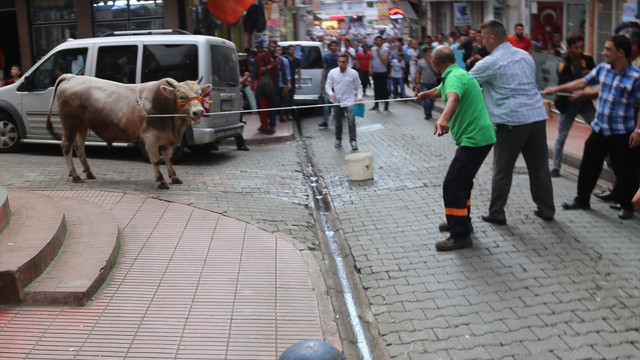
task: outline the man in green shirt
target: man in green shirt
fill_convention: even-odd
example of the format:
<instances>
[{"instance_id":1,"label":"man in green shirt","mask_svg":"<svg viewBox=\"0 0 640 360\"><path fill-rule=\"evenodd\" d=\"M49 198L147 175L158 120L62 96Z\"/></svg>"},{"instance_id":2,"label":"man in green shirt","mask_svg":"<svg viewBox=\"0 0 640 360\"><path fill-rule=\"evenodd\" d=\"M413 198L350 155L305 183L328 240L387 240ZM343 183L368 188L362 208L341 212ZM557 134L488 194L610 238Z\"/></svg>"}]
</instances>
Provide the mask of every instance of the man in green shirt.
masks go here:
<instances>
[{"instance_id":1,"label":"man in green shirt","mask_svg":"<svg viewBox=\"0 0 640 360\"><path fill-rule=\"evenodd\" d=\"M442 82L438 87L418 94L417 99L420 102L427 98L442 97L445 107L434 127L434 134L442 136L450 132L458 148L450 165L443 184L443 197L447 222L440 224L440 231L450 231L450 237L436 243L436 250L441 251L455 250L471 247L472 243L470 235L473 230L470 217L470 199L474 177L496 140L494 129L489 117L481 90L475 79L455 64L456 60L454 53L449 47L442 46L435 49L432 54L434 70L441 74Z\"/></svg>"}]
</instances>

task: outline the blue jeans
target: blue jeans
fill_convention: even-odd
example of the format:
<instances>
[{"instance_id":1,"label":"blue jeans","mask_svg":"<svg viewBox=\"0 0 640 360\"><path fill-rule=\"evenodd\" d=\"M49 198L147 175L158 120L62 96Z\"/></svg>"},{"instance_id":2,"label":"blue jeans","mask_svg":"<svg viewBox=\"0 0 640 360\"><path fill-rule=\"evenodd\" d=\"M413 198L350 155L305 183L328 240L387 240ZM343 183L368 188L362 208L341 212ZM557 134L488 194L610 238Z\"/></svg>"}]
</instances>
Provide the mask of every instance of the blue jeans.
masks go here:
<instances>
[{"instance_id":1,"label":"blue jeans","mask_svg":"<svg viewBox=\"0 0 640 360\"><path fill-rule=\"evenodd\" d=\"M323 109L323 123L328 123L329 118L332 106L324 106ZM330 104L329 97L325 91L323 89L322 93L323 99L323 104Z\"/></svg>"},{"instance_id":2,"label":"blue jeans","mask_svg":"<svg viewBox=\"0 0 640 360\"><path fill-rule=\"evenodd\" d=\"M553 167L560 170L563 158L563 148L567 137L576 116L580 114L586 122L590 124L594 118L596 110L591 101L584 101L586 102L575 103L571 103L564 114L559 114L558 133L554 146L553 157Z\"/></svg>"},{"instance_id":3,"label":"blue jeans","mask_svg":"<svg viewBox=\"0 0 640 360\"><path fill-rule=\"evenodd\" d=\"M394 98L398 98L398 86L399 86L401 90L400 92L401 98L406 98L405 88L404 83L404 79L402 78L397 78L393 77L392 80L393 86L392 84Z\"/></svg>"},{"instance_id":4,"label":"blue jeans","mask_svg":"<svg viewBox=\"0 0 640 360\"><path fill-rule=\"evenodd\" d=\"M428 98L424 100L423 99L422 105L423 104L424 115L428 118L432 118L432 113L434 106L435 102L435 98ZM422 91L426 91L431 89L435 87L435 83L425 83L421 82L420 85L421 86L420 90Z\"/></svg>"},{"instance_id":5,"label":"blue jeans","mask_svg":"<svg viewBox=\"0 0 640 360\"><path fill-rule=\"evenodd\" d=\"M282 107L285 99L284 100L283 93L283 89L282 87L279 87L275 88L275 96L274 96L272 108L277 108ZM276 116L280 114L280 111L271 111L269 115L269 127L271 128L275 128L276 126Z\"/></svg>"}]
</instances>

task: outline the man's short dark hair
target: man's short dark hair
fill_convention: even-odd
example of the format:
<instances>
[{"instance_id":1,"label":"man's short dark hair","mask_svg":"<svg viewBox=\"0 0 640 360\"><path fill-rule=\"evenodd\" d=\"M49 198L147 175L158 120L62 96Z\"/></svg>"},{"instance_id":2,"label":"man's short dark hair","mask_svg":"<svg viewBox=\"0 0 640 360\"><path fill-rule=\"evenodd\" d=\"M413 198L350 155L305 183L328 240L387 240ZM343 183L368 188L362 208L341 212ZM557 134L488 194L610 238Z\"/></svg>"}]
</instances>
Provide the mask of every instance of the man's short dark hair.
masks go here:
<instances>
[{"instance_id":1,"label":"man's short dark hair","mask_svg":"<svg viewBox=\"0 0 640 360\"><path fill-rule=\"evenodd\" d=\"M295 50L295 45L291 44L287 46L287 50L291 48L294 48Z\"/></svg>"},{"instance_id":2,"label":"man's short dark hair","mask_svg":"<svg viewBox=\"0 0 640 360\"><path fill-rule=\"evenodd\" d=\"M380 35L378 35L373 39L378 39L379 38L383 40L385 39Z\"/></svg>"},{"instance_id":3,"label":"man's short dark hair","mask_svg":"<svg viewBox=\"0 0 640 360\"><path fill-rule=\"evenodd\" d=\"M516 23L514 26L514 28L519 27L524 27L523 23Z\"/></svg>"},{"instance_id":4,"label":"man's short dark hair","mask_svg":"<svg viewBox=\"0 0 640 360\"><path fill-rule=\"evenodd\" d=\"M507 38L507 34L506 29L503 24L499 21L495 20L491 20L482 24L480 28L490 35L494 35L497 39L503 39Z\"/></svg>"},{"instance_id":5,"label":"man's short dark hair","mask_svg":"<svg viewBox=\"0 0 640 360\"><path fill-rule=\"evenodd\" d=\"M276 40L269 40L268 45L269 45L273 44L278 45L278 41Z\"/></svg>"},{"instance_id":6,"label":"man's short dark hair","mask_svg":"<svg viewBox=\"0 0 640 360\"><path fill-rule=\"evenodd\" d=\"M338 56L338 58L346 58L347 60L349 59L349 55L345 52L341 53Z\"/></svg>"},{"instance_id":7,"label":"man's short dark hair","mask_svg":"<svg viewBox=\"0 0 640 360\"><path fill-rule=\"evenodd\" d=\"M330 46L333 45L339 45L337 41L335 40L331 40L333 41L330 41L328 45Z\"/></svg>"},{"instance_id":8,"label":"man's short dark hair","mask_svg":"<svg viewBox=\"0 0 640 360\"><path fill-rule=\"evenodd\" d=\"M623 35L614 35L611 39L612 43L613 41L614 47L618 50L623 50L623 51L625 55L628 60L631 56L631 41L627 36Z\"/></svg>"},{"instance_id":9,"label":"man's short dark hair","mask_svg":"<svg viewBox=\"0 0 640 360\"><path fill-rule=\"evenodd\" d=\"M570 47L579 42L584 41L584 37L582 35L578 34L570 36L567 40L567 46Z\"/></svg>"},{"instance_id":10,"label":"man's short dark hair","mask_svg":"<svg viewBox=\"0 0 640 360\"><path fill-rule=\"evenodd\" d=\"M635 26L628 26L623 28L618 32L614 34L621 35L623 35L628 37L632 43L632 44L636 43L639 47L640 45L640 28L639 28Z\"/></svg>"}]
</instances>

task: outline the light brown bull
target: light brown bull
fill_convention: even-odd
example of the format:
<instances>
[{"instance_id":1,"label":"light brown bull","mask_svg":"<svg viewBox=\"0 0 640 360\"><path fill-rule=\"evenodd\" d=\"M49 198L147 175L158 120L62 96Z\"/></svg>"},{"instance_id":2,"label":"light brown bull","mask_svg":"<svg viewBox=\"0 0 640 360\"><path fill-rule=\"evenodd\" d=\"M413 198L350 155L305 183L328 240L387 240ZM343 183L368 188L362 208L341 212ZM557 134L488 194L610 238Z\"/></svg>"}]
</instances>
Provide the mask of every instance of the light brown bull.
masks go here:
<instances>
[{"instance_id":1,"label":"light brown bull","mask_svg":"<svg viewBox=\"0 0 640 360\"><path fill-rule=\"evenodd\" d=\"M201 123L204 112L202 95L209 92L211 85L199 86L201 80L178 82L169 78L141 84L123 84L92 77L64 74L56 82L47 118L47 129L53 137L61 141L61 148L67 164L70 176L74 182L84 182L74 167L72 154L74 150L83 166L87 179L95 179L86 158L85 147L88 131L91 130L111 147L113 142L143 142L151 163L154 167L156 181L159 188L164 189L170 188L159 169L161 152L166 164L169 178L173 184L182 184L172 164L173 148L178 146L188 125ZM51 121L52 108L56 95L59 115L63 131L62 136L54 131ZM155 117L152 115L177 115L184 114L185 116Z\"/></svg>"}]
</instances>

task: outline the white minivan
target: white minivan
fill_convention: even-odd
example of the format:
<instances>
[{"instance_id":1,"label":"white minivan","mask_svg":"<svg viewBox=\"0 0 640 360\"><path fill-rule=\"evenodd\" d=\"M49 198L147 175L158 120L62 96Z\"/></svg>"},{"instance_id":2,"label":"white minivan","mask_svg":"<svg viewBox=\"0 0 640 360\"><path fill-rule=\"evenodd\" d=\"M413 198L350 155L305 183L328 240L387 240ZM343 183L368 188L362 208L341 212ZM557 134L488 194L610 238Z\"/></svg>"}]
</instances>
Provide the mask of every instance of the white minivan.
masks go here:
<instances>
[{"instance_id":1,"label":"white minivan","mask_svg":"<svg viewBox=\"0 0 640 360\"><path fill-rule=\"evenodd\" d=\"M169 77L178 81L193 80L203 77L202 84L211 84L212 88L208 98L213 101L205 111L211 113L241 110L243 100L240 92L238 62L236 47L232 42L216 37L189 34L183 31L168 30L134 32L117 32L105 37L68 40L52 50L14 84L0 88L0 153L17 151L22 143L60 143L51 137L45 126L48 109L56 79L64 73L92 76L123 83L141 83ZM204 117L202 123L187 128L181 145L173 151L178 158L185 146L192 151L208 151L217 149L217 144L224 139L241 135L243 130L240 113L218 115L214 114ZM103 140L90 131L86 145L106 145ZM55 103L52 119L55 128L60 129L57 107ZM113 143L114 146L137 146L130 143Z\"/></svg>"},{"instance_id":2,"label":"white minivan","mask_svg":"<svg viewBox=\"0 0 640 360\"><path fill-rule=\"evenodd\" d=\"M322 78L324 49L321 42L305 41L285 41L277 43L282 47L285 54L289 45L295 45L296 48L294 56L301 60L301 81L302 89L296 89L294 97L294 104L299 105L304 105L319 104L322 91Z\"/></svg>"}]
</instances>

